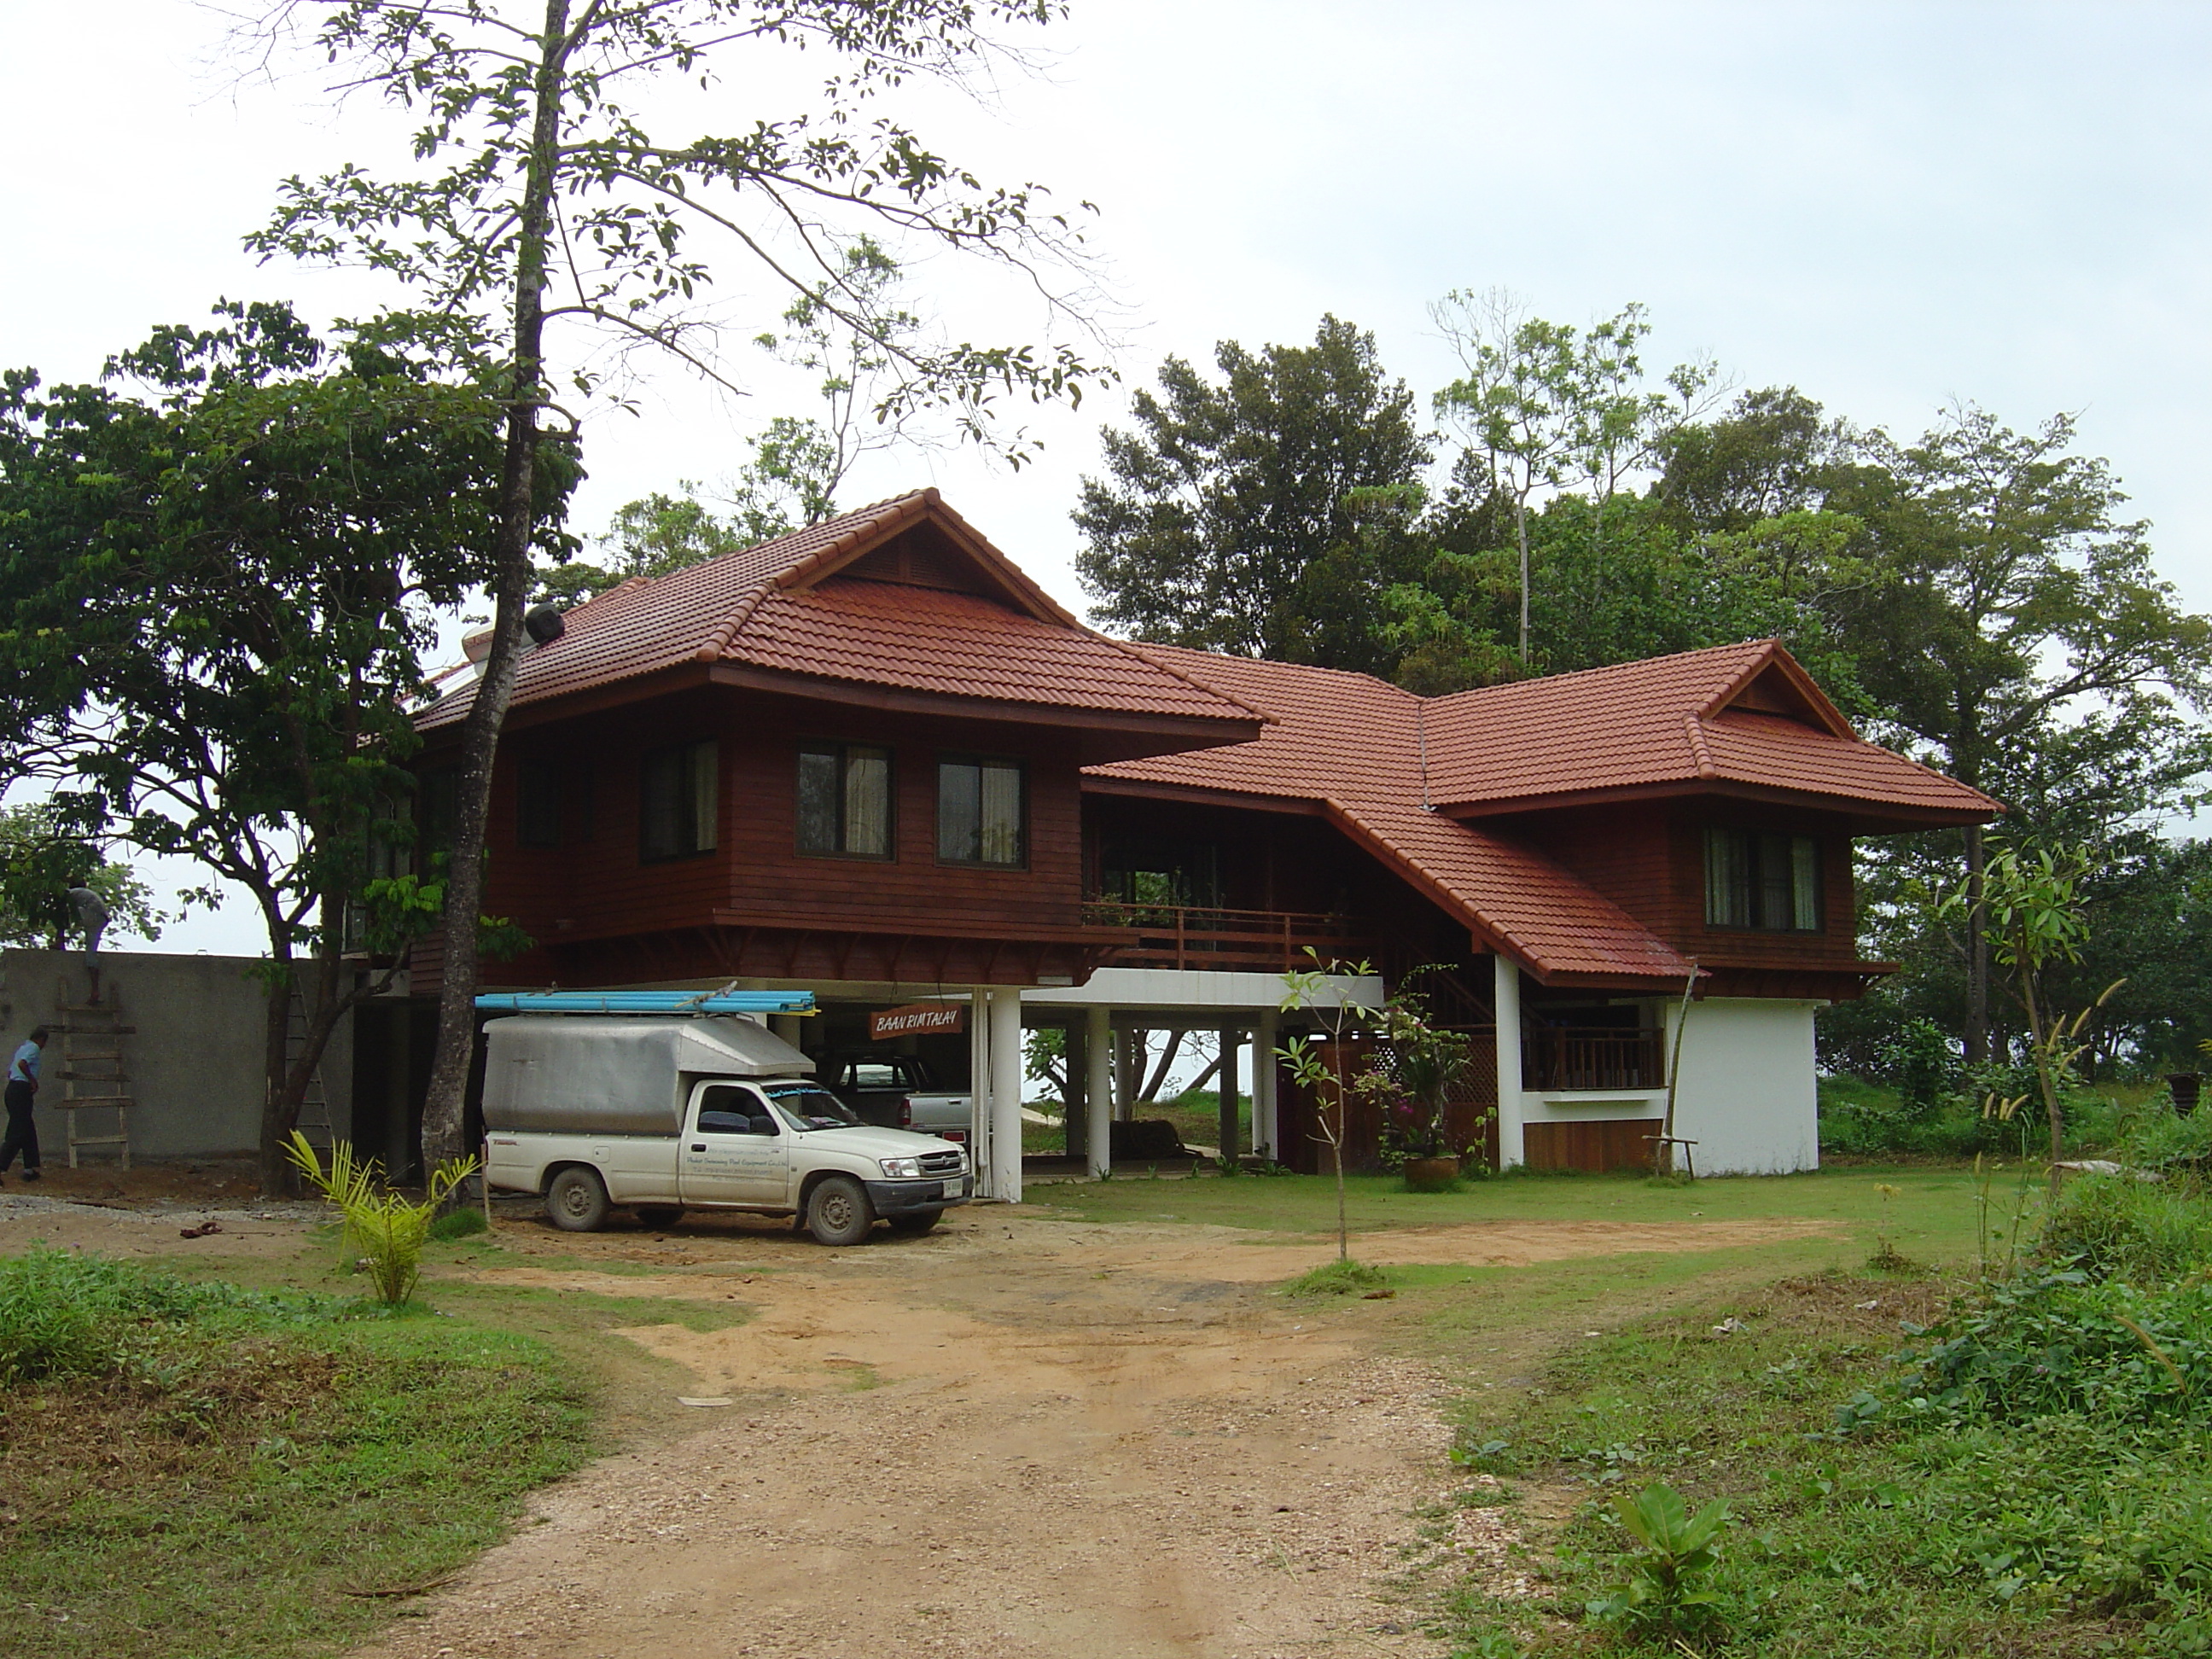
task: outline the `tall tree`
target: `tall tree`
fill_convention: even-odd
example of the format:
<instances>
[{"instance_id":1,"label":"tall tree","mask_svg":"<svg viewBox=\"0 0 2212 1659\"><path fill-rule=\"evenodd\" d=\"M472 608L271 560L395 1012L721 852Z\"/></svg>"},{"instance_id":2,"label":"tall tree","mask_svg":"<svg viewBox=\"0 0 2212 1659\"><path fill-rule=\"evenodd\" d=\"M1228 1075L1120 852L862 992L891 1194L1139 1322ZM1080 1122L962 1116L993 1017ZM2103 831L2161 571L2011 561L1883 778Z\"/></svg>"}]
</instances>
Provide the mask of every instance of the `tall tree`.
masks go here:
<instances>
[{"instance_id":1,"label":"tall tree","mask_svg":"<svg viewBox=\"0 0 2212 1659\"><path fill-rule=\"evenodd\" d=\"M1951 775L2003 798L2060 744L2071 753L2076 780L2132 763L2147 741L2167 744L2186 775L2197 746L2180 709L2203 710L2212 699L2212 620L2186 612L2152 564L2145 524L2119 516L2125 499L2106 460L2074 453L2074 421L2057 415L2031 433L2014 432L1978 407L1964 406L1909 447L1869 434L1866 459L1838 478L1826 498L1867 526L1873 580L1839 588L1824 602L1897 741L1924 747ZM1983 831L1972 827L1963 832L1967 896L1966 1043L1970 1062L1988 1057L1990 1013L1989 936L1982 918Z\"/></svg>"},{"instance_id":2,"label":"tall tree","mask_svg":"<svg viewBox=\"0 0 2212 1659\"><path fill-rule=\"evenodd\" d=\"M877 409L949 408L968 435L993 443L997 398L1074 397L1094 372L1072 349L919 341L880 310L866 286L845 281L840 250L874 229L1028 270L1069 253L1079 236L1035 186L988 186L882 111L887 96L917 77L958 84L1000 53L991 30L1060 17L1060 0L282 0L268 27L305 21L348 88L371 91L420 116L404 173L388 179L352 165L319 179L288 179L279 214L248 245L264 254L362 264L411 284L430 310L499 326L507 423L501 509L489 587L495 602L491 641L462 728L438 1038L424 1117L424 1152L433 1162L457 1155L475 1025L476 929L493 759L524 646L523 612L532 591L541 414L555 409L556 380L590 393L592 337L665 350L724 382L700 299L715 274L692 240L702 231L785 295L817 295L823 325L873 342L898 368ZM637 111L648 87L708 87L717 69L811 50L830 68L808 108L724 136L661 142Z\"/></svg>"},{"instance_id":3,"label":"tall tree","mask_svg":"<svg viewBox=\"0 0 2212 1659\"><path fill-rule=\"evenodd\" d=\"M1518 657L1524 667L1534 661L1531 645L1532 558L1528 518L1533 503L1574 482L1588 502L1595 540L1601 542L1607 507L1628 476L1650 465L1668 433L1698 413L1716 377L1708 363L1677 365L1657 387L1647 383L1639 353L1650 328L1643 306L1634 303L1585 331L1532 316L1521 299L1500 288L1479 294L1456 289L1431 307L1431 319L1459 358L1463 374L1434 395L1436 413L1462 434L1465 457L1512 507L1519 579Z\"/></svg>"},{"instance_id":4,"label":"tall tree","mask_svg":"<svg viewBox=\"0 0 2212 1659\"><path fill-rule=\"evenodd\" d=\"M370 983L342 970L350 921L364 929L356 944L389 947L436 918L441 890L431 872L400 874L412 836L407 757L435 615L489 573L499 502L503 404L496 389L438 373L396 322L356 331L332 350L279 306L223 306L212 330L168 328L109 365L113 386L40 387L27 371L0 376L0 729L19 775L46 778L80 807L80 830L106 830L149 852L191 858L245 890L259 912L270 950L260 1173L269 1191L286 1179L282 1148L331 1030ZM553 538L570 465L538 469L533 534ZM287 1054L295 988L306 1014L304 1048Z\"/></svg>"},{"instance_id":5,"label":"tall tree","mask_svg":"<svg viewBox=\"0 0 2212 1659\"><path fill-rule=\"evenodd\" d=\"M1418 484L1432 456L1406 385L1385 378L1371 334L1325 315L1310 347L1269 345L1255 353L1232 340L1216 346L1217 382L1176 356L1163 363L1158 392L1139 391L1132 402L1136 430L1106 429L1102 439L1108 478L1085 477L1073 520L1086 538L1076 566L1103 618L1145 639L1227 653L1385 672L1392 659L1377 635L1373 594L1403 574L1414 550L1391 526L1403 522L1403 491Z\"/></svg>"}]
</instances>

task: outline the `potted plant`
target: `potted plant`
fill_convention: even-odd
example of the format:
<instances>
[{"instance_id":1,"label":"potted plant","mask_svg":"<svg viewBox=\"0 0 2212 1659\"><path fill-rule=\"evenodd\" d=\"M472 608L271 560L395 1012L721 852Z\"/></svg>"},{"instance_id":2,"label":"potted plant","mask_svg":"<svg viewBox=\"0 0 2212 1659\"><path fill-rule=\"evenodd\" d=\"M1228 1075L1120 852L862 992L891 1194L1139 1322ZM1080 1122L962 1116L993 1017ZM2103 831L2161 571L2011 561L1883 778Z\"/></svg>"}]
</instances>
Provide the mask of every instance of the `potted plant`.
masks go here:
<instances>
[{"instance_id":1,"label":"potted plant","mask_svg":"<svg viewBox=\"0 0 2212 1659\"><path fill-rule=\"evenodd\" d=\"M1418 999L1403 995L1384 1010L1382 1033L1388 1045L1386 1061L1371 1067L1360 1081L1361 1091L1380 1107L1385 1149L1401 1158L1407 1189L1419 1192L1447 1191L1455 1186L1461 1161L1448 1145L1445 1117L1449 1091L1470 1067L1472 1048L1467 1036L1431 1026Z\"/></svg>"}]
</instances>

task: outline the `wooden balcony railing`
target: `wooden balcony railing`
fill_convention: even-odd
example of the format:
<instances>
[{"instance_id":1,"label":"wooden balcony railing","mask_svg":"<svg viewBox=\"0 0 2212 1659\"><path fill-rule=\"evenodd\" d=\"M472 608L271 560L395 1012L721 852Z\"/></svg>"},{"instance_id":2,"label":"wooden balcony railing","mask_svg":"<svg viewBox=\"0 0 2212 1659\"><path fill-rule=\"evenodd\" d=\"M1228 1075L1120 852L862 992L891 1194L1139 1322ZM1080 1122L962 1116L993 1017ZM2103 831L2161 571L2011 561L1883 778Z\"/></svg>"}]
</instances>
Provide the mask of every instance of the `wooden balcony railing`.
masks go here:
<instances>
[{"instance_id":1,"label":"wooden balcony railing","mask_svg":"<svg viewBox=\"0 0 2212 1659\"><path fill-rule=\"evenodd\" d=\"M1094 939L1110 946L1109 965L1117 967L1282 973L1313 966L1308 946L1326 962L1364 958L1373 942L1354 936L1349 919L1334 915L1093 901L1082 907L1083 926Z\"/></svg>"},{"instance_id":2,"label":"wooden balcony railing","mask_svg":"<svg viewBox=\"0 0 2212 1659\"><path fill-rule=\"evenodd\" d=\"M1596 1091L1622 1089L1654 1089L1665 1086L1664 1034L1655 1029L1533 1027L1528 1030L1523 1046L1524 1088L1540 1091Z\"/></svg>"}]
</instances>

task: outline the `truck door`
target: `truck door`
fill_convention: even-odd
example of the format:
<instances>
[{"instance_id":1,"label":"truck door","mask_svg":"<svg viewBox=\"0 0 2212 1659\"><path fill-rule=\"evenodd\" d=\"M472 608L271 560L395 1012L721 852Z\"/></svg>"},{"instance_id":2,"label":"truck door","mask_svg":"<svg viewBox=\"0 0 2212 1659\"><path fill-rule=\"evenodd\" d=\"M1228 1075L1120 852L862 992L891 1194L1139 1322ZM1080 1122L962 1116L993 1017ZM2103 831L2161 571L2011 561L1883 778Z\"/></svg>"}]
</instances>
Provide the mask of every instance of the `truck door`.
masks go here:
<instances>
[{"instance_id":1,"label":"truck door","mask_svg":"<svg viewBox=\"0 0 2212 1659\"><path fill-rule=\"evenodd\" d=\"M776 1207L788 1203L790 1139L784 1127L758 1091L735 1083L705 1083L695 1088L687 1130L680 1144L679 1176L681 1200L687 1204L723 1204Z\"/></svg>"}]
</instances>

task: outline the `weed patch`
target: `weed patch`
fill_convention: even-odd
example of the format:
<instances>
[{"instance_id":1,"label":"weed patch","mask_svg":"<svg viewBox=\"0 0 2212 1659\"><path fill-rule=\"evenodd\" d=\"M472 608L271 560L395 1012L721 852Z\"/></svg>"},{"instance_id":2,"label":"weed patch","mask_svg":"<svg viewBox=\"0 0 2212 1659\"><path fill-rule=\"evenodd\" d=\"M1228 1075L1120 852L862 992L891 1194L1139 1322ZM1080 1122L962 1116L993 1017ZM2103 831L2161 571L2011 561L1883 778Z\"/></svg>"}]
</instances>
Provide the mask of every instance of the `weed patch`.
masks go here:
<instances>
[{"instance_id":1,"label":"weed patch","mask_svg":"<svg viewBox=\"0 0 2212 1659\"><path fill-rule=\"evenodd\" d=\"M1933 1652L2212 1654L2212 1451L2203 1425L2212 1396L2212 1286L2160 1296L2070 1270L2038 1274L2002 1290L1831 1273L1784 1281L1757 1297L1647 1322L1568 1352L1524 1399L1464 1412L1461 1462L1548 1487L1578 1486L1588 1497L1548 1540L1540 1595L1516 1603L1464 1593L1456 1609L1464 1643L1516 1641L1528 1651L1726 1650L1796 1659L1844 1653L1875 1659ZM1686 1510L1725 1502L1733 1524L1693 1543L1711 1552L1691 1573L1713 1617L1700 1632L1674 1613L1664 1640L1652 1624L1673 1592L1650 1569L1662 1555L1625 1522L1618 1499L1658 1484L1681 1493Z\"/></svg>"},{"instance_id":2,"label":"weed patch","mask_svg":"<svg viewBox=\"0 0 2212 1659\"><path fill-rule=\"evenodd\" d=\"M1294 1297L1365 1295L1388 1288L1389 1279L1382 1269L1350 1259L1333 1261L1295 1278L1284 1285L1284 1294Z\"/></svg>"},{"instance_id":3,"label":"weed patch","mask_svg":"<svg viewBox=\"0 0 2212 1659\"><path fill-rule=\"evenodd\" d=\"M540 1343L430 1316L388 1315L355 1300L185 1282L126 1263L41 1250L0 1263L0 1334L13 1366L0 1393L0 1539L17 1639L49 1659L293 1656L366 1637L412 1590L440 1580L500 1536L525 1492L575 1467L588 1452L588 1428L580 1395Z\"/></svg>"}]
</instances>

